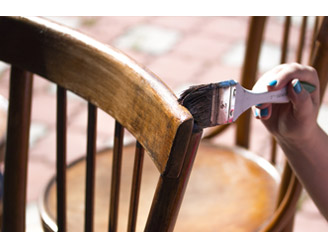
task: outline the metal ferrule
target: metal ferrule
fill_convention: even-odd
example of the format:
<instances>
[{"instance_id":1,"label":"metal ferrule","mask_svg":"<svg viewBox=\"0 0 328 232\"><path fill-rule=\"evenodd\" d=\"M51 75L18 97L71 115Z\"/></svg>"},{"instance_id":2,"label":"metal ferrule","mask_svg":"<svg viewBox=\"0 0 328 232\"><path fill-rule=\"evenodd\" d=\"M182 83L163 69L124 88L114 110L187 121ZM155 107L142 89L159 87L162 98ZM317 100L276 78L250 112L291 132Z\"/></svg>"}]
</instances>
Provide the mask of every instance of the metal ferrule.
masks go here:
<instances>
[{"instance_id":1,"label":"metal ferrule","mask_svg":"<svg viewBox=\"0 0 328 232\"><path fill-rule=\"evenodd\" d=\"M218 125L225 124L233 122L233 116L235 107L236 87L236 82L234 81L228 81L230 82L225 82L223 86L222 82L217 88L214 88L213 93L212 105L211 124L214 125Z\"/></svg>"}]
</instances>

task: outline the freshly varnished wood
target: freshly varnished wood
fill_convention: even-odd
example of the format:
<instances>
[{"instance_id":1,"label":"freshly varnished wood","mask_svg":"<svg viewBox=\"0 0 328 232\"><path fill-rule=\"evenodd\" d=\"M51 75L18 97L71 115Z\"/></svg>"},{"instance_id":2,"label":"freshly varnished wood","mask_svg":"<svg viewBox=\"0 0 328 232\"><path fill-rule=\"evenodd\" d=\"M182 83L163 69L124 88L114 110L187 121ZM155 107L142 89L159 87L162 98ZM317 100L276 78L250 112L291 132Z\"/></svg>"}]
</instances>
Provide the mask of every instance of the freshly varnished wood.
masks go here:
<instances>
[{"instance_id":1,"label":"freshly varnished wood","mask_svg":"<svg viewBox=\"0 0 328 232\"><path fill-rule=\"evenodd\" d=\"M9 94L10 98L9 107L8 118L7 135L5 159L4 187L3 206L2 231L22 232L25 231L25 218L26 196L27 174L28 147L31 110L32 86L33 79L32 74L14 66L11 70L10 83L10 90Z\"/></svg>"},{"instance_id":2,"label":"freshly varnished wood","mask_svg":"<svg viewBox=\"0 0 328 232\"><path fill-rule=\"evenodd\" d=\"M84 231L89 232L93 231L94 219L95 184L95 164L96 160L95 159L96 154L97 120L97 108L89 102L88 107L88 115L87 142L86 165L86 185L85 208L85 216L84 220L85 226Z\"/></svg>"},{"instance_id":3,"label":"freshly varnished wood","mask_svg":"<svg viewBox=\"0 0 328 232\"><path fill-rule=\"evenodd\" d=\"M167 88L165 84L152 73L141 67L125 55L111 47L102 44L84 35L77 32L40 18L14 18L0 17L0 24L0 59L10 63L14 63L23 68L47 78L52 81L77 94L111 115L115 118L136 137L139 142L149 151L160 172L173 177L179 175L184 158L183 154L170 154L176 133L181 124L191 118L191 114L177 103L175 95ZM34 54L32 59L26 54ZM172 167L167 165L168 161L172 163Z\"/></svg>"},{"instance_id":4,"label":"freshly varnished wood","mask_svg":"<svg viewBox=\"0 0 328 232\"><path fill-rule=\"evenodd\" d=\"M199 149L202 153L197 153L185 195L174 231L181 232L217 231L234 232L253 232L272 215L274 208L278 182L265 168L257 165L251 160L243 155L244 152L249 153L243 149L238 149L216 146L206 143L201 143ZM95 231L107 231L107 207L109 200L110 186L105 185L112 177L109 168L112 164L112 149L97 154L96 186ZM80 222L83 217L83 211L80 207L83 203L83 189L85 184L80 177L85 175L85 160L81 160L68 169L68 219L68 231L82 231L82 226ZM145 155L140 194L136 231L143 231L151 205L151 200L155 191L159 174L148 155ZM133 159L135 153L134 146L130 145L124 148L122 172L126 174L122 176L120 205L118 231L130 231L126 223L129 216L129 202L132 179ZM54 205L55 199L55 185L53 181L48 190L47 197L45 201L47 213L53 218L56 213Z\"/></svg>"},{"instance_id":5,"label":"freshly varnished wood","mask_svg":"<svg viewBox=\"0 0 328 232\"><path fill-rule=\"evenodd\" d=\"M66 195L66 175L67 139L67 97L66 90L59 86L57 86L57 128L56 139L57 137L56 146L56 155L57 153L56 169L57 177L56 175L57 187L57 216L58 232L66 232L66 202L67 204Z\"/></svg>"}]
</instances>

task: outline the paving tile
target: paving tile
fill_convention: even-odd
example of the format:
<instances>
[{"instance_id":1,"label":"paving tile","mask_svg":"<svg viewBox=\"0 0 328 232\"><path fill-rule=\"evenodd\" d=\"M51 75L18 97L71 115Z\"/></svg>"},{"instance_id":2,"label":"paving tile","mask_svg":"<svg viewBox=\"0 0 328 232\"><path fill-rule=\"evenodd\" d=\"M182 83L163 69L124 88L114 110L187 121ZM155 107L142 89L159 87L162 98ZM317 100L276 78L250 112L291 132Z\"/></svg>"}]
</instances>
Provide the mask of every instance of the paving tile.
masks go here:
<instances>
[{"instance_id":1,"label":"paving tile","mask_svg":"<svg viewBox=\"0 0 328 232\"><path fill-rule=\"evenodd\" d=\"M283 36L283 26L284 22L282 17L269 17L268 20L267 27L265 31L264 38L267 42L280 46ZM292 21L290 30L289 35L288 46L288 50L287 61L292 62L296 60L296 53L299 41L300 31L301 31L300 24L300 17L292 17ZM302 53L308 53L311 46L312 33L313 17L308 17L310 18L307 29L305 40L305 46L304 44L305 51ZM307 64L307 59L305 59L305 64Z\"/></svg>"},{"instance_id":2,"label":"paving tile","mask_svg":"<svg viewBox=\"0 0 328 232\"><path fill-rule=\"evenodd\" d=\"M82 33L86 34L100 42L105 43L111 44L112 40L118 36L123 33L127 25L120 23L122 21L118 20L114 20L116 19L112 17L90 17L86 18L82 18L82 25L79 29Z\"/></svg>"},{"instance_id":3,"label":"paving tile","mask_svg":"<svg viewBox=\"0 0 328 232\"><path fill-rule=\"evenodd\" d=\"M200 77L195 78L195 82L200 84L203 83L207 83L223 81L232 79L235 80L239 81L240 80L241 72L241 68L237 67L225 66L221 64L217 63L212 64L207 67L204 67L204 71L198 76Z\"/></svg>"},{"instance_id":4,"label":"paving tile","mask_svg":"<svg viewBox=\"0 0 328 232\"><path fill-rule=\"evenodd\" d=\"M56 95L54 94L40 93L33 95L32 110L32 121L41 122L39 123L44 123L49 126L55 126L56 118ZM70 117L81 105L81 102L77 100L68 98L67 105L67 109L68 123L70 119Z\"/></svg>"},{"instance_id":5,"label":"paving tile","mask_svg":"<svg viewBox=\"0 0 328 232\"><path fill-rule=\"evenodd\" d=\"M108 137L114 135L114 128L115 122L113 118L109 115L100 109L98 109L97 112L97 131L103 135ZM86 132L87 126L87 110L86 103L85 105L81 111L73 118L69 128L72 128L73 130Z\"/></svg>"},{"instance_id":6,"label":"paving tile","mask_svg":"<svg viewBox=\"0 0 328 232\"><path fill-rule=\"evenodd\" d=\"M206 34L211 36L219 41L221 41L221 39L230 39L234 40L243 39L245 38L248 30L248 21L249 21L248 17L212 17L200 30L201 33L206 33Z\"/></svg>"},{"instance_id":7,"label":"paving tile","mask_svg":"<svg viewBox=\"0 0 328 232\"><path fill-rule=\"evenodd\" d=\"M37 142L35 144L30 151L30 156L36 159L39 159L52 165L55 165L56 159L56 132L53 130L48 132L46 136L45 136ZM86 152L86 142L87 138L86 135L86 131L77 130L69 127L67 130L67 163L70 163L75 160L83 156L85 156ZM110 136L105 136L99 132L97 135L97 150L100 150L104 148Z\"/></svg>"},{"instance_id":8,"label":"paving tile","mask_svg":"<svg viewBox=\"0 0 328 232\"><path fill-rule=\"evenodd\" d=\"M148 67L151 71L157 75L172 89L180 86L185 83L189 83L189 80L194 78L194 77L202 68L202 63L197 60L190 57L184 57L176 55L171 53L167 55L160 57L153 62L148 65Z\"/></svg>"},{"instance_id":9,"label":"paving tile","mask_svg":"<svg viewBox=\"0 0 328 232\"><path fill-rule=\"evenodd\" d=\"M45 124L36 122L32 122L30 127L29 142L30 148L32 148L35 144L36 143L47 134L48 130L47 126Z\"/></svg>"},{"instance_id":10,"label":"paving tile","mask_svg":"<svg viewBox=\"0 0 328 232\"><path fill-rule=\"evenodd\" d=\"M274 67L280 63L280 57L281 52L278 46L274 44L268 42L264 42L261 49L259 64L259 71L262 72L268 71L270 69ZM245 54L245 45L244 41L240 41L235 44L235 45L231 47L231 49L224 54L222 61L224 65L227 65L235 67L240 67L242 66Z\"/></svg>"},{"instance_id":11,"label":"paving tile","mask_svg":"<svg viewBox=\"0 0 328 232\"><path fill-rule=\"evenodd\" d=\"M167 27L168 28L172 28L180 30L183 32L191 33L199 29L199 27L203 25L208 17L198 17L182 16L170 17L164 16L160 16L158 17L154 17L151 21L152 24L155 24Z\"/></svg>"},{"instance_id":12,"label":"paving tile","mask_svg":"<svg viewBox=\"0 0 328 232\"><path fill-rule=\"evenodd\" d=\"M114 41L114 46L115 46L121 49L126 49L126 48L137 51L141 51L149 54L156 55L160 55L165 53L171 50L173 46L177 43L180 37L180 33L178 31L157 26L153 25L145 24L140 24L142 25L137 25L133 27L128 30Z\"/></svg>"},{"instance_id":13,"label":"paving tile","mask_svg":"<svg viewBox=\"0 0 328 232\"><path fill-rule=\"evenodd\" d=\"M30 152L30 157L37 158L46 162L50 164L55 165L56 159L56 132L52 131L35 145ZM67 136L67 162L69 163L76 159L76 158L80 157L84 155L86 150L86 136L81 133L75 132L70 131Z\"/></svg>"},{"instance_id":14,"label":"paving tile","mask_svg":"<svg viewBox=\"0 0 328 232\"><path fill-rule=\"evenodd\" d=\"M180 54L194 58L204 61L210 61L215 60L213 61L219 60L219 58L229 49L229 45L232 41L228 39L222 39L219 41L206 35L200 34L189 36L183 38L174 50L174 53Z\"/></svg>"},{"instance_id":15,"label":"paving tile","mask_svg":"<svg viewBox=\"0 0 328 232\"><path fill-rule=\"evenodd\" d=\"M47 91L50 87L49 86L53 85L52 82L51 82L44 78L37 75L34 75L33 84L33 93L42 92L42 91L47 92Z\"/></svg>"}]
</instances>

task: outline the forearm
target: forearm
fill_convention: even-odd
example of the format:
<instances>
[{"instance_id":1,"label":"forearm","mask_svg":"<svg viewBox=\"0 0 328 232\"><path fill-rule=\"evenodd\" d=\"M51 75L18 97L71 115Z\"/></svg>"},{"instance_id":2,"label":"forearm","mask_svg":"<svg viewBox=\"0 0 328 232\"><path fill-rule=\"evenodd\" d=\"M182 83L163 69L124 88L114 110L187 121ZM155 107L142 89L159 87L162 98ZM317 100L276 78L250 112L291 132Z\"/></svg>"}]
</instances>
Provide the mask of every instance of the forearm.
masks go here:
<instances>
[{"instance_id":1,"label":"forearm","mask_svg":"<svg viewBox=\"0 0 328 232\"><path fill-rule=\"evenodd\" d=\"M306 189L321 212L328 221L328 173L327 169L328 165L328 137L324 131L318 126L317 126L313 133L312 132L306 141L287 141L282 138L277 138L278 141L286 155L289 162L299 178L301 182Z\"/></svg>"}]
</instances>

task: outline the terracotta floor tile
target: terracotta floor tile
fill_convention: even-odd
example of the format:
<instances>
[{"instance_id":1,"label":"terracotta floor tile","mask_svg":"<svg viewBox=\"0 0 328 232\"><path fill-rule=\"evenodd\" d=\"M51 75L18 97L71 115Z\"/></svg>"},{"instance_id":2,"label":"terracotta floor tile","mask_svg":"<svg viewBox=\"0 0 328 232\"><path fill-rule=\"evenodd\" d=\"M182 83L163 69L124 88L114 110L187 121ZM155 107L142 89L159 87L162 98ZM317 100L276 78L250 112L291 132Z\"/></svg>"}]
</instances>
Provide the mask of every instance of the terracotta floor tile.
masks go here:
<instances>
[{"instance_id":1,"label":"terracotta floor tile","mask_svg":"<svg viewBox=\"0 0 328 232\"><path fill-rule=\"evenodd\" d=\"M241 39L245 38L248 30L248 24L249 20L248 17L213 17L201 30L201 32L210 35L218 41L222 39Z\"/></svg>"},{"instance_id":2,"label":"terracotta floor tile","mask_svg":"<svg viewBox=\"0 0 328 232\"><path fill-rule=\"evenodd\" d=\"M183 32L187 33L191 33L198 30L198 29L206 23L209 17L200 17L180 16L171 17L163 16L159 16L151 20L151 23L163 26L170 28L173 28L181 30Z\"/></svg>"},{"instance_id":3,"label":"terracotta floor tile","mask_svg":"<svg viewBox=\"0 0 328 232\"><path fill-rule=\"evenodd\" d=\"M222 55L229 49L229 45L231 44L231 40L223 38L219 41L216 39L203 34L190 35L192 36L183 37L181 41L177 45L174 51L174 53L180 54L185 56L190 57L207 62L210 61L214 62L219 60Z\"/></svg>"},{"instance_id":4,"label":"terracotta floor tile","mask_svg":"<svg viewBox=\"0 0 328 232\"><path fill-rule=\"evenodd\" d=\"M196 74L200 71L202 67L202 63L198 60L191 58L178 56L171 53L165 56L160 57L153 62L148 65L148 68L157 75L172 89L181 85L186 82L190 82L189 80L194 78Z\"/></svg>"}]
</instances>

